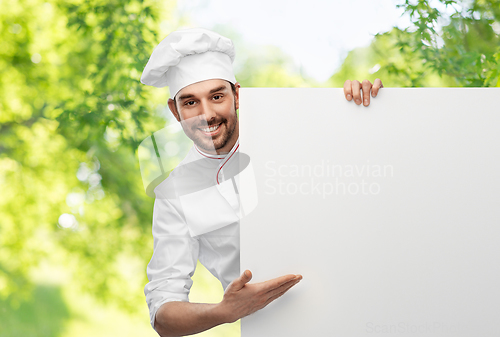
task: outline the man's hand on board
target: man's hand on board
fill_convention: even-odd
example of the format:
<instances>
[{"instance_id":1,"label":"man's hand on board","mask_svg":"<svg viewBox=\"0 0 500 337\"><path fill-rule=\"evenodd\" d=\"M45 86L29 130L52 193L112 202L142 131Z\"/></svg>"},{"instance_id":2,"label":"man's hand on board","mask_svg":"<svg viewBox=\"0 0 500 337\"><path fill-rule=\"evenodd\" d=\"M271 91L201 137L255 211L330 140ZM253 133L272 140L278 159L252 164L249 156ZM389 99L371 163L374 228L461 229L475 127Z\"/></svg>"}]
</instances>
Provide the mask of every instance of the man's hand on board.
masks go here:
<instances>
[{"instance_id":1,"label":"man's hand on board","mask_svg":"<svg viewBox=\"0 0 500 337\"><path fill-rule=\"evenodd\" d=\"M359 105L363 102L363 106L369 106L370 102L370 91L372 97L376 97L380 88L383 88L383 85L380 79L376 78L373 84L368 80L364 80L361 84L359 81L355 80L354 81L348 80L344 83L344 92L345 98L349 101L354 100L355 104Z\"/></svg>"},{"instance_id":2,"label":"man's hand on board","mask_svg":"<svg viewBox=\"0 0 500 337\"><path fill-rule=\"evenodd\" d=\"M243 274L232 282L227 288L224 294L223 300L219 304L219 309L226 323L230 323L249 315L263 308L273 301L281 296L302 279L302 275L295 275L291 274L282 276L268 281L257 283L248 283L251 279L253 274L247 269Z\"/></svg>"}]
</instances>

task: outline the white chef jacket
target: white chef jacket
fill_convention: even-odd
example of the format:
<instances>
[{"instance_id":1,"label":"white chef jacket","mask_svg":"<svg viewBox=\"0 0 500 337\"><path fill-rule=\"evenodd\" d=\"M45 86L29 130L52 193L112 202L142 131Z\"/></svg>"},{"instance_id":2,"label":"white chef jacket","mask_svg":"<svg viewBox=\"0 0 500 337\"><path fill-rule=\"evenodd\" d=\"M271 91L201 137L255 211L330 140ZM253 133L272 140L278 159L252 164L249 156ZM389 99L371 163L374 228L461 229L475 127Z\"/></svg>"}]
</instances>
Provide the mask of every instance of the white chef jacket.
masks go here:
<instances>
[{"instance_id":1,"label":"white chef jacket","mask_svg":"<svg viewBox=\"0 0 500 337\"><path fill-rule=\"evenodd\" d=\"M198 260L220 281L224 289L240 274L240 264L239 219L237 215L239 208L239 200L237 192L233 186L234 180L224 180L224 169L235 164L235 154L239 147L239 139L227 155L215 155L204 153L194 144L184 159L170 174L168 178L155 188L156 197L154 206L153 221L154 252L147 268L148 283L144 289L150 313L150 322L154 329L155 314L162 304L172 301L189 301L188 297L192 283L192 279ZM198 185L198 177L204 177L202 185L208 182L212 187L201 190L191 185ZM203 163L194 167L194 169L184 169L193 163Z\"/></svg>"}]
</instances>

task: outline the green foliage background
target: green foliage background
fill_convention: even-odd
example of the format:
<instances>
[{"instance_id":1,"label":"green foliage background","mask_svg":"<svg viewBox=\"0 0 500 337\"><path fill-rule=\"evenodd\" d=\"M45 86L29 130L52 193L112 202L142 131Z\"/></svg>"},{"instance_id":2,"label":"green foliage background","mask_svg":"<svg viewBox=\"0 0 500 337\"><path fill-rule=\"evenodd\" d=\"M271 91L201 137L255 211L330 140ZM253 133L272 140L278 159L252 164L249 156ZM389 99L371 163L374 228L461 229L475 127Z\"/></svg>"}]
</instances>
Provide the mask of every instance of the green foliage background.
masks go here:
<instances>
[{"instance_id":1,"label":"green foliage background","mask_svg":"<svg viewBox=\"0 0 500 337\"><path fill-rule=\"evenodd\" d=\"M145 268L152 254L151 220L153 200L144 194L136 153L138 144L150 134L165 126L167 92L141 85L139 78L153 48L168 32L188 23L188 19L174 17L175 3L168 1L0 0L0 336L115 336L156 335L149 326L147 310L142 290L146 282ZM500 86L500 0L453 1L443 0L436 2L407 0L401 3L414 24L405 30L397 28L375 36L370 46L351 51L338 71L325 83L318 83L300 75L288 56L273 46L255 48L248 45L238 51L238 55L245 55L236 72L242 86L270 87L341 86L346 79L382 78L386 87L451 86ZM199 265L190 299L196 302L218 302L222 295L220 284ZM237 323L206 332L206 336L233 336L239 328ZM72 214L76 222L69 228L63 228L59 221L60 214ZM213 29L235 40L242 40L230 27L217 26Z\"/></svg>"}]
</instances>

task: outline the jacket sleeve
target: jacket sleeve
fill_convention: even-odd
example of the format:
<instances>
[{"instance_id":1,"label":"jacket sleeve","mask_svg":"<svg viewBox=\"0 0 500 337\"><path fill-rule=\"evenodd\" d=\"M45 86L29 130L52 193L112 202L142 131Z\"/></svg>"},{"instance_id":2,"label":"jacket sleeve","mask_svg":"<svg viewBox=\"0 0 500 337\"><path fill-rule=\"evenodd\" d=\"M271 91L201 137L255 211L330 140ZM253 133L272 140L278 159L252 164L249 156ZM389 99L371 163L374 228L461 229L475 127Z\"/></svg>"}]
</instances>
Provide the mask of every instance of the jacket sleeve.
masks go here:
<instances>
[{"instance_id":1,"label":"jacket sleeve","mask_svg":"<svg viewBox=\"0 0 500 337\"><path fill-rule=\"evenodd\" d=\"M195 271L199 252L199 243L197 239L190 236L185 221L173 205L176 201L164 198L157 194L155 201L153 215L153 224L154 250L153 255L147 267L147 275L150 282L145 286L144 291L150 314L150 321L154 330L154 325L156 313L161 305L167 302L174 301L189 301L188 297L192 283L192 277Z\"/></svg>"}]
</instances>

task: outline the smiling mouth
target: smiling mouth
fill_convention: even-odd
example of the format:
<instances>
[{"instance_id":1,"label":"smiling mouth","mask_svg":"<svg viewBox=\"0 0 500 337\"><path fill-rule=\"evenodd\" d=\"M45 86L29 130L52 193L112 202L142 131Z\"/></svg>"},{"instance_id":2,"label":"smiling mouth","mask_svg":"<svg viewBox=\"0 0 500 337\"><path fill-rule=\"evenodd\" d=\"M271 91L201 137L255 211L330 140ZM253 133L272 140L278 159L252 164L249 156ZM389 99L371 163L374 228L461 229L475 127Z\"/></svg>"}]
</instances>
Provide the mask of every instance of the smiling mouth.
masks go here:
<instances>
[{"instance_id":1,"label":"smiling mouth","mask_svg":"<svg viewBox=\"0 0 500 337\"><path fill-rule=\"evenodd\" d=\"M200 128L201 132L208 136L212 136L218 134L218 133L220 130L220 125L223 123L219 123L219 124L209 127L205 128Z\"/></svg>"}]
</instances>

